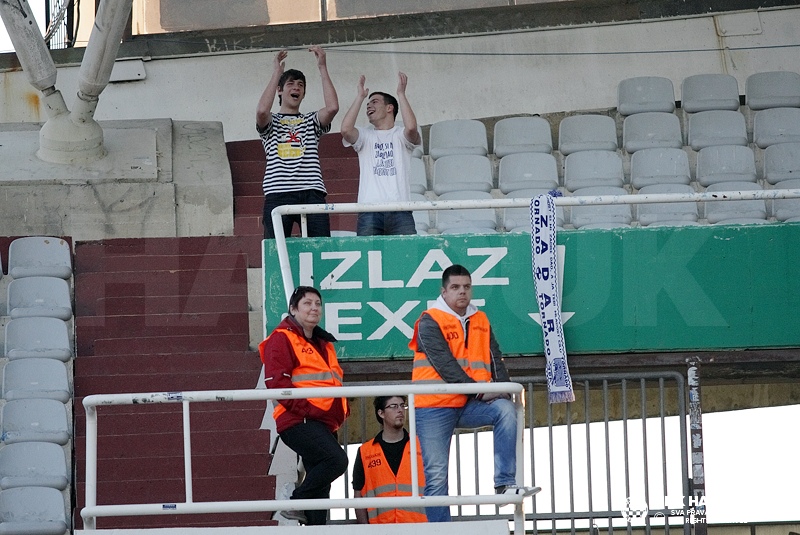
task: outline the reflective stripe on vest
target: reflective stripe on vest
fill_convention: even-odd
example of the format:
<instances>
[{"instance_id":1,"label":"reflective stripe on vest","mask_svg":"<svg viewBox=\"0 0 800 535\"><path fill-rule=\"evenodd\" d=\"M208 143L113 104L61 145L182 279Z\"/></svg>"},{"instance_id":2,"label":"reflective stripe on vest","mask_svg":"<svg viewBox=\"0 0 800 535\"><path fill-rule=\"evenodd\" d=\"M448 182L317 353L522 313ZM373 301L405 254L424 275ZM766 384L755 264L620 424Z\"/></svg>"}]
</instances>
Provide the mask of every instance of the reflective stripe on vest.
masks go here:
<instances>
[{"instance_id":1,"label":"reflective stripe on vest","mask_svg":"<svg viewBox=\"0 0 800 535\"><path fill-rule=\"evenodd\" d=\"M392 471L381 447L378 441L374 439L363 444L360 449L365 479L362 496L367 497L383 497L412 496L410 449L410 441L405 445L400 466L396 476ZM423 508L373 508L367 510L370 524L418 522L428 522ZM425 479L420 447L417 440L417 457L418 495L424 496Z\"/></svg>"},{"instance_id":2,"label":"reflective stripe on vest","mask_svg":"<svg viewBox=\"0 0 800 535\"><path fill-rule=\"evenodd\" d=\"M335 387L342 386L343 371L339 365L332 343L326 344L327 362L322 357L317 348L305 338L287 329L277 329L273 332L279 332L284 334L291 344L298 361L299 365L292 370L292 383L295 388L322 387ZM335 400L340 399L343 406L344 414L348 413L345 398L308 398L309 403L324 411L330 410ZM287 410L280 403L276 403L272 418L276 419Z\"/></svg>"},{"instance_id":3,"label":"reflective stripe on vest","mask_svg":"<svg viewBox=\"0 0 800 535\"><path fill-rule=\"evenodd\" d=\"M464 330L459 319L451 314L435 308L425 311L439 326L456 360L468 376L477 382L491 382L491 372L490 325L485 314L479 311L469 317L468 332L468 345L465 346ZM417 384L443 384L444 380L438 374L424 353L417 351L418 320L415 326L415 331L409 346L414 352L412 381ZM417 395L415 399L416 407L460 407L467 403L467 396L459 394L439 394L435 395Z\"/></svg>"}]
</instances>

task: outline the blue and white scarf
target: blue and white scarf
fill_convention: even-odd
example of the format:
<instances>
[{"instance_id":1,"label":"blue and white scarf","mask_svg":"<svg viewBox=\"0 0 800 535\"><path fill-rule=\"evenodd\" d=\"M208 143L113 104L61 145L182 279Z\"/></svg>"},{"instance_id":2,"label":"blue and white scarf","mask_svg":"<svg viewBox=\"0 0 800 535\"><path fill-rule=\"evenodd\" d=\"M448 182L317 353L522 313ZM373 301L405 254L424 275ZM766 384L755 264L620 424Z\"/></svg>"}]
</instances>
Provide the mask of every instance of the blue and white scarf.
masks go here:
<instances>
[{"instance_id":1,"label":"blue and white scarf","mask_svg":"<svg viewBox=\"0 0 800 535\"><path fill-rule=\"evenodd\" d=\"M573 402L575 398L568 367L562 321L558 279L558 270L556 248L556 216L555 203L551 195L558 195L558 191L550 194L536 196L531 201L530 208L532 232L531 237L533 276L543 334L543 342L546 359L546 374L548 385L548 401L552 403Z\"/></svg>"}]
</instances>

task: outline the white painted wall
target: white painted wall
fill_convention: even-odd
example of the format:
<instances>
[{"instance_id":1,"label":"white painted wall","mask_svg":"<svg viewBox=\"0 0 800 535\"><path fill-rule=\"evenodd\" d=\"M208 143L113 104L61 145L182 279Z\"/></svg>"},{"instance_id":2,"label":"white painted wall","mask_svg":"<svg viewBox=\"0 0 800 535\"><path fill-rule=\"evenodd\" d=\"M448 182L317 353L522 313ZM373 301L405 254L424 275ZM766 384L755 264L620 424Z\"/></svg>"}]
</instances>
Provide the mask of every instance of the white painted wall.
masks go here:
<instances>
[{"instance_id":1,"label":"white painted wall","mask_svg":"<svg viewBox=\"0 0 800 535\"><path fill-rule=\"evenodd\" d=\"M340 110L332 129L337 132L342 117L352 101L359 75L366 74L369 90L396 91L398 69L409 75L408 96L421 125L452 118L478 118L524 113L541 113L615 107L617 82L628 77L649 75L668 76L675 84L676 99L680 99L680 83L685 77L700 73L728 72L737 78L742 94L748 74L772 70L800 71L800 55L796 47L717 51L721 48L762 47L800 44L800 7L753 12L652 21L456 37L330 46L328 66L339 95ZM254 108L270 75L274 51L232 51L180 58L145 60L146 79L139 81L111 84L101 96L96 119L172 118L223 122L226 141L255 139ZM0 73L0 122L37 122L46 119L37 97L21 72ZM303 70L309 79L304 111L322 107L321 89L312 53L291 50L286 66ZM60 67L58 85L70 106L76 93L78 66ZM209 49L228 49L227 43L209 43ZM666 51L662 53L603 54L603 53ZM710 50L687 53L680 50ZM546 55L513 55L531 53Z\"/></svg>"}]
</instances>

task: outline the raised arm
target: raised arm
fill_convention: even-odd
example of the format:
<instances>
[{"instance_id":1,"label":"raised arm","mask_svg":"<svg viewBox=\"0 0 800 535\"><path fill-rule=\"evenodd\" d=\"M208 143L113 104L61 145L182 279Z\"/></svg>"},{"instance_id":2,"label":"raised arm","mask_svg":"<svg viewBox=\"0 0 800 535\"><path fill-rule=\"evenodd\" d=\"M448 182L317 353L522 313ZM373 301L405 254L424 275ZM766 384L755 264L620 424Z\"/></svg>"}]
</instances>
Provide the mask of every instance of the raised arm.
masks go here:
<instances>
[{"instance_id":1,"label":"raised arm","mask_svg":"<svg viewBox=\"0 0 800 535\"><path fill-rule=\"evenodd\" d=\"M404 135L408 141L416 145L421 144L421 138L417 129L417 121L414 113L410 106L405 93L407 84L407 75L399 71L399 81L397 91L397 96L399 107L399 112L401 113L404 126Z\"/></svg>"},{"instance_id":2,"label":"raised arm","mask_svg":"<svg viewBox=\"0 0 800 535\"><path fill-rule=\"evenodd\" d=\"M315 45L308 49L315 54L321 77L324 103L324 107L318 111L318 115L321 126L326 127L331 124L332 120L338 112L339 108L338 97L327 69L326 56L324 49Z\"/></svg>"},{"instance_id":3,"label":"raised arm","mask_svg":"<svg viewBox=\"0 0 800 535\"><path fill-rule=\"evenodd\" d=\"M359 136L358 131L355 127L355 123L363 102L368 97L368 89L365 88L365 76L361 75L358 83L356 98L346 113L342 121L341 128L341 132L343 139L352 144L357 141Z\"/></svg>"},{"instance_id":4,"label":"raised arm","mask_svg":"<svg viewBox=\"0 0 800 535\"><path fill-rule=\"evenodd\" d=\"M276 55L273 62L273 69L271 77L263 93L258 102L256 114L256 123L259 130L262 130L271 120L271 111L277 91L280 78L284 71L284 61L289 53L283 48Z\"/></svg>"}]
</instances>

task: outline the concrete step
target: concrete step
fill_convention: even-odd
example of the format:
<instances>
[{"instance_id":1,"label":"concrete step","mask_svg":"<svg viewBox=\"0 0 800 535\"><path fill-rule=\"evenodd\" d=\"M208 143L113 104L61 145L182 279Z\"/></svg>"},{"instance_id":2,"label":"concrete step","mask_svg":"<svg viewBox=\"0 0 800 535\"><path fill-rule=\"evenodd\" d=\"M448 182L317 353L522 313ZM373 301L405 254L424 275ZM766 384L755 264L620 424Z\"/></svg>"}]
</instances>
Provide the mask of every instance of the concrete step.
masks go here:
<instances>
[{"instance_id":1,"label":"concrete step","mask_svg":"<svg viewBox=\"0 0 800 535\"><path fill-rule=\"evenodd\" d=\"M78 348L78 356L107 355L119 355L134 352L157 354L181 352L227 351L231 350L247 351L249 347L249 333L245 330L239 333L228 334L165 336L125 338L113 337L86 341L82 344L79 336L77 340Z\"/></svg>"},{"instance_id":2,"label":"concrete step","mask_svg":"<svg viewBox=\"0 0 800 535\"><path fill-rule=\"evenodd\" d=\"M128 354L109 356L82 356L74 362L76 375L89 376L103 376L127 373L134 371L139 374L158 373L163 373L167 374L184 372L191 369L209 372L226 371L236 371L246 369L260 369L260 358L257 352L226 351L212 352L161 354Z\"/></svg>"},{"instance_id":3,"label":"concrete step","mask_svg":"<svg viewBox=\"0 0 800 535\"><path fill-rule=\"evenodd\" d=\"M87 262L85 257L81 256L81 261L78 267L80 274L103 272L131 272L183 270L234 269L241 268L246 265L247 257L246 253L242 252L233 253L229 252L210 252L201 254L152 254L148 255L132 254L96 255Z\"/></svg>"},{"instance_id":4,"label":"concrete step","mask_svg":"<svg viewBox=\"0 0 800 535\"><path fill-rule=\"evenodd\" d=\"M262 143L260 139L226 142L226 149L229 162L248 161L256 161L260 160L265 161L265 155Z\"/></svg>"},{"instance_id":5,"label":"concrete step","mask_svg":"<svg viewBox=\"0 0 800 535\"><path fill-rule=\"evenodd\" d=\"M135 336L155 336L196 334L200 335L214 333L229 334L248 331L248 312L246 308L240 311L226 312L213 311L179 314L175 313L171 314L81 316L76 319L76 327L78 335L78 340L89 338L93 339L112 335L119 338L125 338Z\"/></svg>"}]
</instances>

